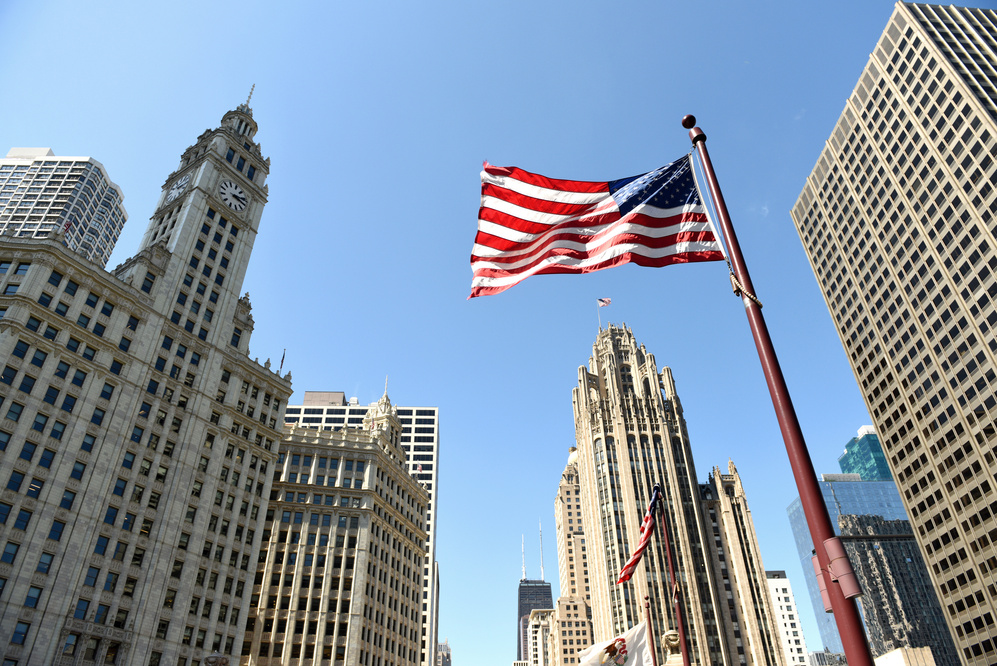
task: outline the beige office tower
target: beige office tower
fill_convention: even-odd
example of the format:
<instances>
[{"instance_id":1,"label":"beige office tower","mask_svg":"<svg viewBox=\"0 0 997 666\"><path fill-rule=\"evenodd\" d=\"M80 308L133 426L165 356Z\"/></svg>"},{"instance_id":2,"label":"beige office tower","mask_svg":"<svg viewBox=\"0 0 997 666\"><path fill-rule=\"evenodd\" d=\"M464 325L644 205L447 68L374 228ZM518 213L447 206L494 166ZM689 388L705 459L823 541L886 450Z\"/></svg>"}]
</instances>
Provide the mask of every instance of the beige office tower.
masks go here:
<instances>
[{"instance_id":1,"label":"beige office tower","mask_svg":"<svg viewBox=\"0 0 997 666\"><path fill-rule=\"evenodd\" d=\"M554 624L551 639L554 643L550 652L554 664L569 666L578 662L577 653L592 644L592 626L590 605L588 558L581 509L581 496L578 475L577 452L575 447L570 448L567 464L563 472L555 501L555 519L558 556L559 586L562 594L555 602Z\"/></svg>"},{"instance_id":2,"label":"beige office tower","mask_svg":"<svg viewBox=\"0 0 997 666\"><path fill-rule=\"evenodd\" d=\"M250 615L241 663L261 666L315 664L418 666L421 662L421 608L427 493L408 472L399 442L402 428L395 408L386 395L370 406L360 424L329 431L291 426L284 438L274 484L274 499L268 509L254 597L260 599Z\"/></svg>"},{"instance_id":3,"label":"beige office tower","mask_svg":"<svg viewBox=\"0 0 997 666\"><path fill-rule=\"evenodd\" d=\"M784 663L785 656L779 640L779 627L770 596L756 533L740 477L733 462L729 460L727 473L723 473L719 467L714 467L707 483L701 489L707 519L711 526L714 547L711 552L716 580L723 586L725 599L721 597L721 604L726 604L731 621L727 628L730 640L748 652L748 663L776 665Z\"/></svg>"},{"instance_id":4,"label":"beige office tower","mask_svg":"<svg viewBox=\"0 0 997 666\"><path fill-rule=\"evenodd\" d=\"M588 367L579 368L579 384L573 393L579 482L588 560L594 643L619 635L645 618L644 597L650 597L650 621L657 637L676 626L664 544L660 530L650 544L630 582L617 586L619 572L639 542L639 530L654 484L660 482L680 586L683 619L693 664L782 664L781 651L768 663L764 656L771 651L753 646L756 637L770 630L768 626L754 628L755 616L743 617L728 605L723 581L712 562L738 556L739 552L714 553L714 534L707 529L707 505L696 475L688 435L671 370L666 367L659 371L653 355L637 342L629 328L610 325L599 332ZM760 561L755 576L765 576ZM658 663L665 661L659 648Z\"/></svg>"},{"instance_id":5,"label":"beige office tower","mask_svg":"<svg viewBox=\"0 0 997 666\"><path fill-rule=\"evenodd\" d=\"M402 427L400 440L409 472L429 494L429 501L426 507L426 557L423 568L422 619L420 649L423 666L434 666L437 660L440 589L440 576L436 553L440 459L440 424L438 407L397 406L398 416ZM305 391L302 405L287 405L284 424L328 431L333 431L361 424L369 408L359 404L356 398L347 399L345 393L336 391Z\"/></svg>"},{"instance_id":6,"label":"beige office tower","mask_svg":"<svg viewBox=\"0 0 997 666\"><path fill-rule=\"evenodd\" d=\"M939 597L949 628L965 664L989 664L997 660L997 557L993 548L997 530L997 438L997 343L995 339L997 283L997 201L994 188L997 175L997 11L912 4L898 4L791 214L874 422Z\"/></svg>"},{"instance_id":7,"label":"beige office tower","mask_svg":"<svg viewBox=\"0 0 997 666\"><path fill-rule=\"evenodd\" d=\"M262 525L291 381L248 357L253 324L249 300L239 295L266 201L269 165L254 138L257 127L248 105L224 114L220 126L202 133L169 176L139 252L109 274L64 246L62 237L0 236L0 481L5 485L0 498L0 650L6 663L184 665L197 663L216 650L231 656L241 649Z\"/></svg>"}]
</instances>

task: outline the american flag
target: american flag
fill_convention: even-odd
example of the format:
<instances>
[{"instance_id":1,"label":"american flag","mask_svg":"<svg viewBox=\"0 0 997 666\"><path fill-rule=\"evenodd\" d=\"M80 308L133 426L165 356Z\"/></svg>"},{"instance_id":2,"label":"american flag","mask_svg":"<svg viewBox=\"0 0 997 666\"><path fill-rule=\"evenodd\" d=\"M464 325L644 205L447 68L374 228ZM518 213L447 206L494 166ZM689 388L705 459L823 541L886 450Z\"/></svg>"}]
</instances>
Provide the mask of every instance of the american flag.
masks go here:
<instances>
[{"instance_id":1,"label":"american flag","mask_svg":"<svg viewBox=\"0 0 997 666\"><path fill-rule=\"evenodd\" d=\"M656 514L661 497L660 484L655 484L649 505L640 528L641 537L637 546L630 558L621 570L617 584L620 584L630 579L650 541L656 525Z\"/></svg>"},{"instance_id":2,"label":"american flag","mask_svg":"<svg viewBox=\"0 0 997 666\"><path fill-rule=\"evenodd\" d=\"M551 179L513 167L496 167L485 163L482 173L482 198L477 233L470 260L473 273L471 297L500 293L533 274L586 273L628 263L656 267L677 263L723 260L722 249L715 236L693 176L691 157L687 156L646 174L609 182L594 182Z\"/></svg>"},{"instance_id":3,"label":"american flag","mask_svg":"<svg viewBox=\"0 0 997 666\"><path fill-rule=\"evenodd\" d=\"M608 306L611 304L611 298L599 298L598 300L597 298L598 305L599 307L603 307Z\"/></svg>"}]
</instances>

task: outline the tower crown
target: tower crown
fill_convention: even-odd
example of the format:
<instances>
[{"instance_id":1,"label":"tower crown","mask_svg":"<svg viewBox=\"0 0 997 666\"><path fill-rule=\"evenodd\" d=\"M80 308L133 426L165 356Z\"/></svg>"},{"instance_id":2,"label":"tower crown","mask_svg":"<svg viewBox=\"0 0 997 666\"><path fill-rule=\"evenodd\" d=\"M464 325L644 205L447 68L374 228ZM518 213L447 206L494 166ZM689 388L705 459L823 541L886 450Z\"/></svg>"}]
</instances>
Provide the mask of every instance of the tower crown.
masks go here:
<instances>
[{"instance_id":1,"label":"tower crown","mask_svg":"<svg viewBox=\"0 0 997 666\"><path fill-rule=\"evenodd\" d=\"M248 106L248 102L240 105L234 110L229 111L222 117L221 126L230 128L238 134L246 137L252 140L258 128L257 123L253 120L252 113L252 109Z\"/></svg>"}]
</instances>

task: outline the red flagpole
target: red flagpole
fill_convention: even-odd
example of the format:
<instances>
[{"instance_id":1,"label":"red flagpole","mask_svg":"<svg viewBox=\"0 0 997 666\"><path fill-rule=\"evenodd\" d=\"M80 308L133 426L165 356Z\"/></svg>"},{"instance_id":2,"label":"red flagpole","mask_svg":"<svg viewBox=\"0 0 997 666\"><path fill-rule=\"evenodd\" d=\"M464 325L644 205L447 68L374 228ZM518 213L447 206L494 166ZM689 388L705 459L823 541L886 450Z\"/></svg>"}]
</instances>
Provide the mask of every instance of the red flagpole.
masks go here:
<instances>
[{"instance_id":1,"label":"red flagpole","mask_svg":"<svg viewBox=\"0 0 997 666\"><path fill-rule=\"evenodd\" d=\"M798 420L759 304L747 295L754 297L755 292L706 148L706 135L696 124L695 116L687 115L682 120L683 127L690 130L689 136L699 155L727 244L734 275L739 283L743 303L783 437L816 553L831 600L832 608L849 666L873 666L873 660L855 601L845 597L840 587L829 571L829 558L823 543L835 536Z\"/></svg>"}]
</instances>

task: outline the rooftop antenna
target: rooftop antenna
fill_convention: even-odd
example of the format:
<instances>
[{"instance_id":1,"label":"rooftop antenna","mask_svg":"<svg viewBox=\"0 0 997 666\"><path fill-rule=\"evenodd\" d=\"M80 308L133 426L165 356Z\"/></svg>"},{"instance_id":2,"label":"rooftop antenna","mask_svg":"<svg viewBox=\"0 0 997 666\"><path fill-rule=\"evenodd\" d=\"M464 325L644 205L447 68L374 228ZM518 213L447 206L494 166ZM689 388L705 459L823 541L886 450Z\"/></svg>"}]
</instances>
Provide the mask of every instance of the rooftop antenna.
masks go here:
<instances>
[{"instance_id":1,"label":"rooftop antenna","mask_svg":"<svg viewBox=\"0 0 997 666\"><path fill-rule=\"evenodd\" d=\"M255 84L256 83L252 84L251 90L248 97L247 98L246 106L248 107L249 106L252 95L255 89Z\"/></svg>"},{"instance_id":2,"label":"rooftop antenna","mask_svg":"<svg viewBox=\"0 0 997 666\"><path fill-rule=\"evenodd\" d=\"M385 382L384 395L387 395L388 381L388 375L386 375Z\"/></svg>"},{"instance_id":3,"label":"rooftop antenna","mask_svg":"<svg viewBox=\"0 0 997 666\"><path fill-rule=\"evenodd\" d=\"M522 535L522 580L526 580L525 556L525 537L526 536Z\"/></svg>"},{"instance_id":4,"label":"rooftop antenna","mask_svg":"<svg viewBox=\"0 0 997 666\"><path fill-rule=\"evenodd\" d=\"M543 581L544 579L543 553L542 550L542 519L538 519L540 538L540 550L541 568L540 566L541 573L540 580Z\"/></svg>"}]
</instances>

